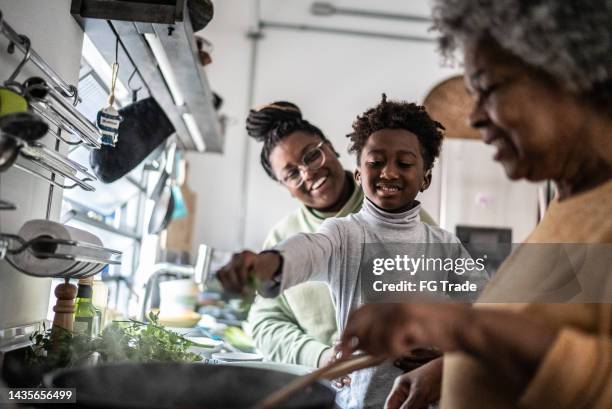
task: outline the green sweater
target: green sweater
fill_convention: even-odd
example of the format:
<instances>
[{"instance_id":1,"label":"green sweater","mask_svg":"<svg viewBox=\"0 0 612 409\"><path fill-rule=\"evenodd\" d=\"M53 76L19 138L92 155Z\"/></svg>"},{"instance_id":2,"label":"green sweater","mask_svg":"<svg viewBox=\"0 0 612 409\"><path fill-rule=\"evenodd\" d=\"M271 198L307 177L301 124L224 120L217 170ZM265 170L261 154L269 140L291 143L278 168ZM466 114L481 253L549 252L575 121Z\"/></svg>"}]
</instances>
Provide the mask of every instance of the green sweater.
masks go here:
<instances>
[{"instance_id":1,"label":"green sweater","mask_svg":"<svg viewBox=\"0 0 612 409\"><path fill-rule=\"evenodd\" d=\"M278 362L304 365L317 368L320 356L326 350L330 348L336 336L337 328L334 307L329 289L326 283L318 282L306 282L290 288L276 298L257 298L249 313L248 322L252 336L258 349L263 353L267 360ZM361 189L355 185L353 193L343 208L336 213L322 213L303 205L274 226L265 241L263 247L270 248L294 234L304 232L309 233L316 232L323 221L329 217L343 217L360 210L363 202L363 194ZM425 224L437 225L423 209L419 215ZM349 179L354 183L353 177L349 173Z\"/></svg>"}]
</instances>

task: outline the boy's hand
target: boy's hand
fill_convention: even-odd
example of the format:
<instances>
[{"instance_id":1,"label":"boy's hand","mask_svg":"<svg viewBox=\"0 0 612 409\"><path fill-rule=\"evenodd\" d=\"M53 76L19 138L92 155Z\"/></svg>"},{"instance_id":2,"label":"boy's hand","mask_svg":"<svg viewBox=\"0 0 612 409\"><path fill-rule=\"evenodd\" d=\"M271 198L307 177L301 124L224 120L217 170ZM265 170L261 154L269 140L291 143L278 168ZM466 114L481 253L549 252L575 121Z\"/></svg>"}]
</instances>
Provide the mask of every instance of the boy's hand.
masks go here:
<instances>
[{"instance_id":1,"label":"boy's hand","mask_svg":"<svg viewBox=\"0 0 612 409\"><path fill-rule=\"evenodd\" d=\"M244 294L248 289L250 277L255 277L262 281L267 281L273 278L281 263L281 255L275 252L265 252L259 254L246 250L239 253L235 253L227 264L217 271L217 276L226 291L240 294Z\"/></svg>"},{"instance_id":2,"label":"boy's hand","mask_svg":"<svg viewBox=\"0 0 612 409\"><path fill-rule=\"evenodd\" d=\"M430 403L436 402L440 397L442 370L442 358L438 358L410 372L408 372L396 378L392 390L387 398L385 405L385 409L424 409L428 408Z\"/></svg>"}]
</instances>

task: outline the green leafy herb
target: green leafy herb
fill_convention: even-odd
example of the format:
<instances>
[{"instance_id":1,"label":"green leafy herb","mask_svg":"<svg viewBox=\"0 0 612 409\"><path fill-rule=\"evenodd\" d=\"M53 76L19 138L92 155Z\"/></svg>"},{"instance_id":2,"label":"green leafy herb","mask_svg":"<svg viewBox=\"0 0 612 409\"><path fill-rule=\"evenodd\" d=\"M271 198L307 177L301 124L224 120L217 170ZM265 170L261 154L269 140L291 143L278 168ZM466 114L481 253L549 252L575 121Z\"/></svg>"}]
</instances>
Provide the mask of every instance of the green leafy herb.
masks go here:
<instances>
[{"instance_id":1,"label":"green leafy herb","mask_svg":"<svg viewBox=\"0 0 612 409\"><path fill-rule=\"evenodd\" d=\"M33 334L30 338L33 343L29 352L30 361L51 369L68 366L74 366L84 363L94 352L98 353L102 362L114 363L127 361L132 362L191 362L203 360L201 356L188 351L189 347L195 346L207 348L208 346L195 343L172 331L159 324L158 315L150 313L148 317L150 322L146 323L133 320L125 321L115 321L104 330L99 336L92 338L85 335L75 335L61 328L56 328Z\"/></svg>"},{"instance_id":2,"label":"green leafy herb","mask_svg":"<svg viewBox=\"0 0 612 409\"><path fill-rule=\"evenodd\" d=\"M257 294L257 290L261 284L261 280L256 277L251 275L248 280L248 284L242 297L240 308L241 312L246 313L249 311L251 306L255 300Z\"/></svg>"}]
</instances>

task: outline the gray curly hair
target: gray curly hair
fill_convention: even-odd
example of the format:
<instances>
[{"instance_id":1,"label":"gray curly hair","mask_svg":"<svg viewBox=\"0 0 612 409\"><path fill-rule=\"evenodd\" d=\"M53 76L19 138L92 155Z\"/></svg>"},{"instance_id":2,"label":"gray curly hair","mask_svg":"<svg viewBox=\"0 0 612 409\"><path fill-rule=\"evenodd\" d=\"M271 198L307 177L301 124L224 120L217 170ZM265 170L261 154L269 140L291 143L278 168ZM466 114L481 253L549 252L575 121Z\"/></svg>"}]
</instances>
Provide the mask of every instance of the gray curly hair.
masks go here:
<instances>
[{"instance_id":1,"label":"gray curly hair","mask_svg":"<svg viewBox=\"0 0 612 409\"><path fill-rule=\"evenodd\" d=\"M434 28L442 34L439 43L443 57L452 59L455 51L467 39L478 39L489 36L502 47L527 63L551 75L571 91L582 94L595 94L608 108L612 108L612 0L433 0Z\"/></svg>"}]
</instances>

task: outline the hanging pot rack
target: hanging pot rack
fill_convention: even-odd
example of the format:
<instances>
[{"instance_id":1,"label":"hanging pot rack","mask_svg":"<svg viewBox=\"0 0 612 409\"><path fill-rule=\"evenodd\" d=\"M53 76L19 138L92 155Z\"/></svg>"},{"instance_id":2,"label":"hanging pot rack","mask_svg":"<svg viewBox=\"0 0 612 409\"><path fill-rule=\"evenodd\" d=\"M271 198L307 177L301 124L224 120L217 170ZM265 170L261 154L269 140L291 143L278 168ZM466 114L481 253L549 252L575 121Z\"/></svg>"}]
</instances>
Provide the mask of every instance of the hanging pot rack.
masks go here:
<instances>
[{"instance_id":1,"label":"hanging pot rack","mask_svg":"<svg viewBox=\"0 0 612 409\"><path fill-rule=\"evenodd\" d=\"M42 71L54 85L55 88L64 96L68 98L74 98L75 104L79 101L77 88L63 80L60 75L56 73L54 69L37 53L30 46L30 40L24 35L19 34L7 23L4 20L2 12L0 10L0 32L10 41L12 45L20 50L27 58L21 63L25 65L25 62L30 61Z\"/></svg>"},{"instance_id":2,"label":"hanging pot rack","mask_svg":"<svg viewBox=\"0 0 612 409\"><path fill-rule=\"evenodd\" d=\"M44 75L50 83L50 86L44 85L36 85L35 89L39 90L43 89L49 97L47 101L29 97L33 110L53 124L66 131L78 137L82 142L77 143L73 142L68 143L72 145L83 143L89 148L99 149L101 145L100 141L101 137L99 131L85 116L75 108L80 101L77 88L67 82L31 47L31 43L28 37L22 34L18 34L4 19L0 9L0 34L4 35L9 41L9 53L14 52L15 47L25 55L13 73L5 83L5 86L17 88L23 93L24 89L22 85L15 81L25 64L31 61ZM71 103L66 99L72 99ZM66 140L59 138L65 142Z\"/></svg>"},{"instance_id":3,"label":"hanging pot rack","mask_svg":"<svg viewBox=\"0 0 612 409\"><path fill-rule=\"evenodd\" d=\"M14 90L25 96L32 111L59 129L54 135L59 140L71 146L82 145L90 149L97 149L101 147L99 130L87 118L76 109L76 105L80 101L77 88L64 80L32 47L28 37L17 33L4 19L0 10L0 33L9 40L9 54L16 48L23 52L23 57L14 71L4 83L4 86ZM79 187L87 191L96 191L89 182L98 180L87 168L63 155L36 142L22 142L20 148L20 157L23 159L13 165L17 169L44 180L59 188L68 189ZM32 78L21 84L15 80L27 62L32 62L44 75L46 79L36 78L36 83L31 83ZM62 135L62 130L76 137L73 139ZM56 180L56 175L63 177L66 181ZM24 160L34 165L27 167Z\"/></svg>"},{"instance_id":4,"label":"hanging pot rack","mask_svg":"<svg viewBox=\"0 0 612 409\"><path fill-rule=\"evenodd\" d=\"M40 168L50 171L72 181L71 185L60 183L53 178L49 177L38 171L24 166L20 163L15 163L13 166L25 172L42 179L58 187L65 189L71 189L78 186L86 191L95 191L95 188L86 182L96 181L97 179L87 168L59 153L37 142L33 142L22 147L19 154L30 162L35 164ZM84 175L79 178L79 174Z\"/></svg>"}]
</instances>

